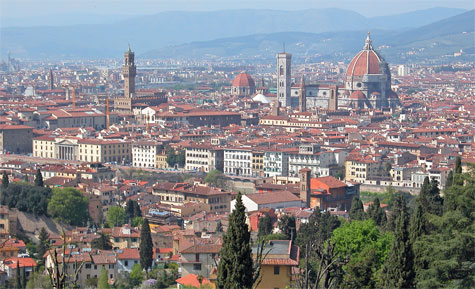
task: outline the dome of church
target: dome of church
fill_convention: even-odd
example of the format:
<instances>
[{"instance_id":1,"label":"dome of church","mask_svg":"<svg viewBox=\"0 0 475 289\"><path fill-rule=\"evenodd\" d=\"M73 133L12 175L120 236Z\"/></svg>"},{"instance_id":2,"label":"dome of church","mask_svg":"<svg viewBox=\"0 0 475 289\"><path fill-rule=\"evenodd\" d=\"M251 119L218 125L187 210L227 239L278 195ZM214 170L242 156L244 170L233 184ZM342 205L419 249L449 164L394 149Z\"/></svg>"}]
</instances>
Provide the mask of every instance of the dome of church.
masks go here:
<instances>
[{"instance_id":1,"label":"dome of church","mask_svg":"<svg viewBox=\"0 0 475 289\"><path fill-rule=\"evenodd\" d=\"M382 74L382 69L380 68L384 65L384 61L380 55L373 50L372 42L368 33L363 50L358 53L352 60L348 66L346 76L349 77L361 77L367 74Z\"/></svg>"},{"instance_id":2,"label":"dome of church","mask_svg":"<svg viewBox=\"0 0 475 289\"><path fill-rule=\"evenodd\" d=\"M243 73L238 74L234 80L232 82L232 86L235 87L255 87L255 83L252 77L248 74L243 72Z\"/></svg>"},{"instance_id":3,"label":"dome of church","mask_svg":"<svg viewBox=\"0 0 475 289\"><path fill-rule=\"evenodd\" d=\"M267 97L262 94L258 94L251 99L254 101L256 101L264 104L268 104L272 102L267 98Z\"/></svg>"}]
</instances>

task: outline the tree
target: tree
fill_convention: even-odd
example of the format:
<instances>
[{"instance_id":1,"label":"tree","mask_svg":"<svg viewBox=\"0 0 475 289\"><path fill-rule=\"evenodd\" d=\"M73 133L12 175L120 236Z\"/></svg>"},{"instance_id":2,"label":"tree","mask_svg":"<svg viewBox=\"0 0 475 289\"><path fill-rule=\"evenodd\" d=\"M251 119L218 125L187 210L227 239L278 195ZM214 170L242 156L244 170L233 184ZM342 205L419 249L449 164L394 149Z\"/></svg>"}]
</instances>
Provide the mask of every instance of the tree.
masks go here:
<instances>
[{"instance_id":1,"label":"tree","mask_svg":"<svg viewBox=\"0 0 475 289\"><path fill-rule=\"evenodd\" d=\"M446 181L445 187L447 188L451 187L453 183L454 175L453 171L451 170L448 175Z\"/></svg>"},{"instance_id":2,"label":"tree","mask_svg":"<svg viewBox=\"0 0 475 289\"><path fill-rule=\"evenodd\" d=\"M110 288L108 280L108 275L107 270L103 267L101 271L101 273L98 279L98 289L108 289Z\"/></svg>"},{"instance_id":3,"label":"tree","mask_svg":"<svg viewBox=\"0 0 475 289\"><path fill-rule=\"evenodd\" d=\"M410 238L413 243L422 235L427 233L426 217L424 211L422 204L419 200L417 200L416 207L414 212L411 217L410 228L409 233L410 231Z\"/></svg>"},{"instance_id":4,"label":"tree","mask_svg":"<svg viewBox=\"0 0 475 289\"><path fill-rule=\"evenodd\" d=\"M271 234L273 229L273 224L272 219L268 213L264 213L264 216L259 218L258 231L258 236L265 236Z\"/></svg>"},{"instance_id":5,"label":"tree","mask_svg":"<svg viewBox=\"0 0 475 289\"><path fill-rule=\"evenodd\" d=\"M296 221L294 216L283 215L279 220L278 225L278 226L281 232L286 235L288 240L294 240L296 237Z\"/></svg>"},{"instance_id":6,"label":"tree","mask_svg":"<svg viewBox=\"0 0 475 289\"><path fill-rule=\"evenodd\" d=\"M91 247L96 249L105 250L111 250L113 247L109 236L101 232L100 234L99 232L99 238L94 239L91 243Z\"/></svg>"},{"instance_id":7,"label":"tree","mask_svg":"<svg viewBox=\"0 0 475 289\"><path fill-rule=\"evenodd\" d=\"M168 147L167 152L167 156L166 161L170 167L174 167L176 163L176 155L174 150L170 147Z\"/></svg>"},{"instance_id":8,"label":"tree","mask_svg":"<svg viewBox=\"0 0 475 289\"><path fill-rule=\"evenodd\" d=\"M252 252L250 242L250 234L246 221L245 208L243 204L241 193L238 193L234 209L230 216L228 229L223 238L223 245L220 253L221 257L218 267L218 275L216 285L216 287L221 289L226 288L251 288L256 280L252 270L253 266Z\"/></svg>"},{"instance_id":9,"label":"tree","mask_svg":"<svg viewBox=\"0 0 475 289\"><path fill-rule=\"evenodd\" d=\"M392 241L392 235L388 232L384 233L380 232L377 225L374 220L368 219L363 221L355 221L347 222L333 231L332 241L335 245L335 251L343 258L349 256L349 263L344 268L347 274L344 274L342 288L375 288L379 280L380 269L386 257Z\"/></svg>"},{"instance_id":10,"label":"tree","mask_svg":"<svg viewBox=\"0 0 475 289\"><path fill-rule=\"evenodd\" d=\"M410 288L413 286L414 278L414 270L413 266L414 258L408 230L408 215L405 201L402 195L399 195L393 207L393 215L396 216L395 223L394 238L391 245L391 248L385 261L382 272L383 288Z\"/></svg>"},{"instance_id":11,"label":"tree","mask_svg":"<svg viewBox=\"0 0 475 289\"><path fill-rule=\"evenodd\" d=\"M47 211L47 207L51 194L51 189L47 188L34 186L30 184L20 183L12 183L4 190L2 190L1 199L2 204L6 205L10 208L16 208L21 211L32 213L37 216L45 215Z\"/></svg>"},{"instance_id":12,"label":"tree","mask_svg":"<svg viewBox=\"0 0 475 289\"><path fill-rule=\"evenodd\" d=\"M34 182L35 186L42 187L44 186L42 174L40 169L37 169Z\"/></svg>"},{"instance_id":13,"label":"tree","mask_svg":"<svg viewBox=\"0 0 475 289\"><path fill-rule=\"evenodd\" d=\"M22 288L21 279L20 265L18 260L17 259L16 270L16 288L20 289Z\"/></svg>"},{"instance_id":14,"label":"tree","mask_svg":"<svg viewBox=\"0 0 475 289\"><path fill-rule=\"evenodd\" d=\"M143 270L140 264L134 264L131 271L130 276L130 284L132 288L137 286L141 284L144 280L144 277Z\"/></svg>"},{"instance_id":15,"label":"tree","mask_svg":"<svg viewBox=\"0 0 475 289\"><path fill-rule=\"evenodd\" d=\"M355 196L352 201L351 208L349 214L351 220L362 220L366 219L366 214L364 211L363 203L362 202L359 198L360 197Z\"/></svg>"},{"instance_id":16,"label":"tree","mask_svg":"<svg viewBox=\"0 0 475 289\"><path fill-rule=\"evenodd\" d=\"M372 204L368 207L367 212L368 217L374 220L377 225L379 226L383 226L386 224L387 220L385 211L381 207L381 206L379 198L375 198Z\"/></svg>"},{"instance_id":17,"label":"tree","mask_svg":"<svg viewBox=\"0 0 475 289\"><path fill-rule=\"evenodd\" d=\"M24 265L22 268L22 288L25 288L27 283L26 269Z\"/></svg>"},{"instance_id":18,"label":"tree","mask_svg":"<svg viewBox=\"0 0 475 289\"><path fill-rule=\"evenodd\" d=\"M390 161L386 161L388 162L385 162L384 167L384 172L385 172L387 176L391 176L390 173L390 172L392 168L392 163Z\"/></svg>"},{"instance_id":19,"label":"tree","mask_svg":"<svg viewBox=\"0 0 475 289\"><path fill-rule=\"evenodd\" d=\"M106 215L106 219L108 223L111 227L119 227L126 223L127 223L127 217L126 213L124 209L118 206L111 206L107 211Z\"/></svg>"},{"instance_id":20,"label":"tree","mask_svg":"<svg viewBox=\"0 0 475 289\"><path fill-rule=\"evenodd\" d=\"M38 236L39 242L37 246L37 254L38 258L42 259L44 255L47 251L49 248L49 235L45 228L43 227L42 227Z\"/></svg>"},{"instance_id":21,"label":"tree","mask_svg":"<svg viewBox=\"0 0 475 289\"><path fill-rule=\"evenodd\" d=\"M145 218L141 229L140 242L140 263L143 269L145 269L147 280L148 278L148 270L152 267L153 259L153 244L150 229L148 220Z\"/></svg>"},{"instance_id":22,"label":"tree","mask_svg":"<svg viewBox=\"0 0 475 289\"><path fill-rule=\"evenodd\" d=\"M220 233L223 232L223 226L221 220L220 220L217 222L216 229L215 231Z\"/></svg>"},{"instance_id":23,"label":"tree","mask_svg":"<svg viewBox=\"0 0 475 289\"><path fill-rule=\"evenodd\" d=\"M131 223L132 227L141 227L143 223L144 220L145 219L139 216L133 218Z\"/></svg>"},{"instance_id":24,"label":"tree","mask_svg":"<svg viewBox=\"0 0 475 289\"><path fill-rule=\"evenodd\" d=\"M430 225L430 229L428 233L420 236L413 244L415 259L417 265L416 270L416 280L418 288L471 288L475 287L473 268L475 268L475 256L472 251L475 246L474 226L475 216L472 211L475 206L475 179L473 174L462 174L462 180L464 180L462 187L455 183L445 191L444 210L442 216L432 215L427 216Z\"/></svg>"},{"instance_id":25,"label":"tree","mask_svg":"<svg viewBox=\"0 0 475 289\"><path fill-rule=\"evenodd\" d=\"M177 163L179 167L184 167L186 161L185 150L181 150L178 154L176 158L176 163Z\"/></svg>"},{"instance_id":26,"label":"tree","mask_svg":"<svg viewBox=\"0 0 475 289\"><path fill-rule=\"evenodd\" d=\"M204 182L211 185L216 186L222 186L223 178L223 174L221 171L217 170L213 170L209 172L204 179Z\"/></svg>"},{"instance_id":27,"label":"tree","mask_svg":"<svg viewBox=\"0 0 475 289\"><path fill-rule=\"evenodd\" d=\"M462 177L462 167L461 158L458 156L457 156L455 164L453 179L453 184L459 186L463 186L464 182L463 178Z\"/></svg>"},{"instance_id":28,"label":"tree","mask_svg":"<svg viewBox=\"0 0 475 289\"><path fill-rule=\"evenodd\" d=\"M337 216L333 216L327 211L323 213L318 209L316 209L309 218L308 222L301 225L297 235L296 244L303 248L312 240L320 240L325 241L331 237L333 231L340 226L341 222Z\"/></svg>"},{"instance_id":29,"label":"tree","mask_svg":"<svg viewBox=\"0 0 475 289\"><path fill-rule=\"evenodd\" d=\"M7 189L7 188L9 184L9 178L7 173L4 169L2 179L2 191L6 189Z\"/></svg>"},{"instance_id":30,"label":"tree","mask_svg":"<svg viewBox=\"0 0 475 289\"><path fill-rule=\"evenodd\" d=\"M72 225L80 226L85 225L89 217L89 204L88 200L79 190L72 188L55 188L53 190L53 194L48 204L48 213L51 217L56 218Z\"/></svg>"},{"instance_id":31,"label":"tree","mask_svg":"<svg viewBox=\"0 0 475 289\"><path fill-rule=\"evenodd\" d=\"M138 202L134 200L127 200L125 210L126 215L127 213L127 218L130 220L134 219L136 217L141 217L142 215Z\"/></svg>"}]
</instances>

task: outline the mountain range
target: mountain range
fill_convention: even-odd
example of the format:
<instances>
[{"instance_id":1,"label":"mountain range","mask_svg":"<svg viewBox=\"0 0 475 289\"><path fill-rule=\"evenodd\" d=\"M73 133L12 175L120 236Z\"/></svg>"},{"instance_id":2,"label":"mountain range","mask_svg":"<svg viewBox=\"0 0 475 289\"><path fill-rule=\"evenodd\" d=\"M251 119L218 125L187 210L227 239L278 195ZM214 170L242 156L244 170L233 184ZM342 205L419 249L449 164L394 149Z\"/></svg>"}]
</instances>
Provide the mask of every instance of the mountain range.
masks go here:
<instances>
[{"instance_id":1,"label":"mountain range","mask_svg":"<svg viewBox=\"0 0 475 289\"><path fill-rule=\"evenodd\" d=\"M97 58L111 58L120 57L129 43L138 55L145 57L185 57L205 54L227 56L235 56L246 54L270 52L281 47L283 42L300 47L304 55L326 54L333 54L346 49L354 50L362 45L361 34L369 30L374 31L374 38L382 37L379 43L386 43L387 36L403 37L415 29L431 29L430 24L464 12L464 9L442 8L435 8L394 15L367 18L353 11L340 9L311 9L299 11L261 10L228 10L204 12L186 12L178 11L164 12L153 15L139 16L109 23L60 26L5 27L0 29L1 51L3 58L9 50L14 57L38 59ZM414 39L414 35L406 39ZM326 47L333 47L329 51Z\"/></svg>"},{"instance_id":2,"label":"mountain range","mask_svg":"<svg viewBox=\"0 0 475 289\"><path fill-rule=\"evenodd\" d=\"M251 59L255 62L267 62L283 49L282 45L283 41L287 50L297 57L297 62L302 61L315 62L327 60L343 61L348 60L358 51L362 49L366 36L367 31L339 31L321 33L285 32L262 34L257 34L240 37L229 38L175 45L149 51L139 56L145 58L195 58L193 59L233 56L237 59ZM394 30L373 30L371 34L373 45L390 62L401 63L411 61L419 61L439 57L462 50L473 54L473 48L475 39L474 30L475 10L466 12L420 27L402 31Z\"/></svg>"}]
</instances>

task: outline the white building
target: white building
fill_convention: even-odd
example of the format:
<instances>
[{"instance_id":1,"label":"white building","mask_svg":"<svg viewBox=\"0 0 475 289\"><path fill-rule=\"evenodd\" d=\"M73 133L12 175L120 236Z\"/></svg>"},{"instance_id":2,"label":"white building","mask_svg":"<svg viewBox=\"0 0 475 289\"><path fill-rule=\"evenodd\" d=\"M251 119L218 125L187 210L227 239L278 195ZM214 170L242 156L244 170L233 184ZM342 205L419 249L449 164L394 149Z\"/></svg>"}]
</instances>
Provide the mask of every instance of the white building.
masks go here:
<instances>
[{"instance_id":1,"label":"white building","mask_svg":"<svg viewBox=\"0 0 475 289\"><path fill-rule=\"evenodd\" d=\"M219 148L214 147L210 145L194 145L185 148L185 160L186 158L185 167L186 170L192 170L206 172L206 173L216 169L223 171L223 150Z\"/></svg>"},{"instance_id":2,"label":"white building","mask_svg":"<svg viewBox=\"0 0 475 289\"><path fill-rule=\"evenodd\" d=\"M303 204L299 197L288 191L276 191L272 192L242 195L242 200L247 212L257 211L263 208L269 208L280 209L296 207L302 208ZM234 209L236 200L231 200L231 213Z\"/></svg>"},{"instance_id":3,"label":"white building","mask_svg":"<svg viewBox=\"0 0 475 289\"><path fill-rule=\"evenodd\" d=\"M264 173L264 177L288 176L288 168L289 168L288 164L289 156L284 150L280 150L276 149L277 150L266 150L264 154L263 167Z\"/></svg>"},{"instance_id":4,"label":"white building","mask_svg":"<svg viewBox=\"0 0 475 289\"><path fill-rule=\"evenodd\" d=\"M152 141L140 141L132 143L132 158L134 167L147 168L156 168L157 166L156 156L160 153L164 146L160 142Z\"/></svg>"},{"instance_id":5,"label":"white building","mask_svg":"<svg viewBox=\"0 0 475 289\"><path fill-rule=\"evenodd\" d=\"M250 177L252 176L252 152L251 148L224 148L224 173L226 174L239 176Z\"/></svg>"}]
</instances>

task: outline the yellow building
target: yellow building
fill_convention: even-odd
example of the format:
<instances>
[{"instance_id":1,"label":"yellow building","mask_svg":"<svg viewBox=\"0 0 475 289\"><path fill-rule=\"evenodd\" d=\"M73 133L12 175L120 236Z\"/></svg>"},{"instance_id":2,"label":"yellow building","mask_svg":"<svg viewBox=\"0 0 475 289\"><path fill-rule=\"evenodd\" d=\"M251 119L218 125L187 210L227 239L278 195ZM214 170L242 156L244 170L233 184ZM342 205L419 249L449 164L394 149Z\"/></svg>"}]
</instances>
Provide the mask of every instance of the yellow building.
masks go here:
<instances>
[{"instance_id":1,"label":"yellow building","mask_svg":"<svg viewBox=\"0 0 475 289\"><path fill-rule=\"evenodd\" d=\"M252 172L253 176L258 177L263 177L264 173L263 171L264 161L264 152L262 151L253 151L252 154Z\"/></svg>"},{"instance_id":2,"label":"yellow building","mask_svg":"<svg viewBox=\"0 0 475 289\"><path fill-rule=\"evenodd\" d=\"M261 270L260 274L261 280L256 288L266 289L271 288L277 289L292 288L292 282L293 278L292 273L292 268L298 266L299 262L299 247L292 244L292 241L288 240L270 240L262 251L265 258L262 262ZM258 251L257 245L252 248L254 258Z\"/></svg>"},{"instance_id":3,"label":"yellow building","mask_svg":"<svg viewBox=\"0 0 475 289\"><path fill-rule=\"evenodd\" d=\"M139 248L140 240L140 230L136 228L132 228L125 225L122 227L116 227L112 228L112 232L110 234L111 238L111 242L114 249L116 248L120 249L129 248ZM108 232L103 232L106 233Z\"/></svg>"},{"instance_id":4,"label":"yellow building","mask_svg":"<svg viewBox=\"0 0 475 289\"><path fill-rule=\"evenodd\" d=\"M131 149L130 142L115 139L115 140L87 139L82 139L78 141L78 161L97 162L106 162L129 163L131 160Z\"/></svg>"},{"instance_id":5,"label":"yellow building","mask_svg":"<svg viewBox=\"0 0 475 289\"><path fill-rule=\"evenodd\" d=\"M369 179L379 176L381 172L381 162L373 160L357 159L347 159L345 162L345 181L353 181L362 183Z\"/></svg>"},{"instance_id":6,"label":"yellow building","mask_svg":"<svg viewBox=\"0 0 475 289\"><path fill-rule=\"evenodd\" d=\"M165 169L169 168L167 161L166 162L167 156L165 150L161 150L163 151L161 153L156 155L156 168L161 169Z\"/></svg>"},{"instance_id":7,"label":"yellow building","mask_svg":"<svg viewBox=\"0 0 475 289\"><path fill-rule=\"evenodd\" d=\"M48 158L55 158L54 151L55 137L43 136L42 136L34 139L33 140L33 156L35 157Z\"/></svg>"}]
</instances>

